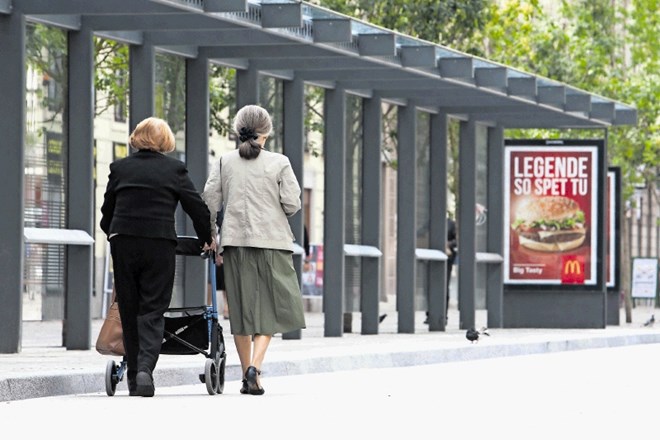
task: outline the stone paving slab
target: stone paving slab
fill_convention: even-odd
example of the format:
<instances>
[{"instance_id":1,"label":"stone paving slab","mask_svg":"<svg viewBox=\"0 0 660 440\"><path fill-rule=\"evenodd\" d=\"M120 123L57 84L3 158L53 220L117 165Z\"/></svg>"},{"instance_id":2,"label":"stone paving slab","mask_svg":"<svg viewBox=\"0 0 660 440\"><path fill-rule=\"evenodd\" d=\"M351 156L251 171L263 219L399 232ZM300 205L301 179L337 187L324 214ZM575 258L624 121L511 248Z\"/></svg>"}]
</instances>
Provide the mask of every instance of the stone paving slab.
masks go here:
<instances>
[{"instance_id":1,"label":"stone paving slab","mask_svg":"<svg viewBox=\"0 0 660 440\"><path fill-rule=\"evenodd\" d=\"M474 344L466 340L464 330L457 329L458 311L451 310L447 332L429 332L427 326L423 324L424 312L417 312L415 334L397 334L396 313L390 310L380 327L378 335L361 335L359 314L354 314L353 327L358 332L346 333L340 337L323 337L323 313L306 313L307 328L302 331L301 339L291 340L275 336L270 345L263 368L264 376L318 373L363 368L395 367L447 362L457 362L496 357L539 354L563 351L613 347L636 344L660 344L660 327L646 327L641 324L655 311L651 308L635 308L632 323L626 323L622 312L621 325L598 329L490 329L491 337L483 336ZM108 361L120 362L121 358L101 355L94 350L67 350L61 346L62 321L25 321L23 325L23 347L19 354L0 354L0 402L57 395L105 392L105 371ZM161 355L154 377L157 386L200 384L200 393L206 393L205 386L199 382L198 375L204 371L205 358L201 355ZM241 375L237 356L227 321L221 321L227 349L226 381L238 380ZM95 342L102 320L93 320L92 335ZM478 327L487 321L485 311L478 311L476 317ZM118 392L126 389L125 380L116 387Z\"/></svg>"}]
</instances>

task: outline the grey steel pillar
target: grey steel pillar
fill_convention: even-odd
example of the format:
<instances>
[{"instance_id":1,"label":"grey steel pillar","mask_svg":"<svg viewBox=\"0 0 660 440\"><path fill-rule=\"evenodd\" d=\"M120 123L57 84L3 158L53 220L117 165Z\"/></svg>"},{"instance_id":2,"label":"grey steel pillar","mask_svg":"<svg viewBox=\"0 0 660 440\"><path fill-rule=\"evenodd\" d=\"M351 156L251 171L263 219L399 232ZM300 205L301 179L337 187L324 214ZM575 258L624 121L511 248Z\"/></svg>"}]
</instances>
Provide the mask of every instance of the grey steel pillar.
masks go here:
<instances>
[{"instance_id":1,"label":"grey steel pillar","mask_svg":"<svg viewBox=\"0 0 660 440\"><path fill-rule=\"evenodd\" d=\"M0 108L0 149L3 157L0 161L0 174L3 178L3 183L0 187L0 204L2 211L0 219L0 277L2 284L0 291L0 353L17 353L21 351L21 335L23 280L24 239L23 235L24 215L24 156L25 104L25 16L18 11L8 15L0 15L0 60L4 60L0 64L0 94L2 101Z\"/></svg>"},{"instance_id":2,"label":"grey steel pillar","mask_svg":"<svg viewBox=\"0 0 660 440\"><path fill-rule=\"evenodd\" d=\"M447 174L448 120L446 114L433 114L430 120L431 129L430 162L431 171L430 176L430 248L446 252L447 234ZM429 261L429 277L428 308L429 314L428 318L430 331L443 331L447 328L445 320L447 312L447 262Z\"/></svg>"},{"instance_id":3,"label":"grey steel pillar","mask_svg":"<svg viewBox=\"0 0 660 440\"><path fill-rule=\"evenodd\" d=\"M93 132L94 106L94 58L95 54L92 30L83 24L79 31L71 31L68 35L68 142L67 224L69 229L83 230L93 237L95 229L93 224L94 214L94 136ZM63 328L64 344L67 349L88 350L91 346L91 300L93 285L93 246L68 245L66 249L67 259L65 299L65 316Z\"/></svg>"},{"instance_id":4,"label":"grey steel pillar","mask_svg":"<svg viewBox=\"0 0 660 440\"><path fill-rule=\"evenodd\" d=\"M289 158L293 170L298 180L300 187L303 188L304 130L304 81L298 77L283 83L284 104L283 127L283 136L284 154ZM298 243L304 247L304 230L303 209L288 219L289 223ZM294 255L294 265L298 275L299 283L302 289L302 266L303 255ZM282 339L301 339L302 330L296 330L282 334ZM307 202L303 198L302 203Z\"/></svg>"},{"instance_id":5,"label":"grey steel pillar","mask_svg":"<svg viewBox=\"0 0 660 440\"><path fill-rule=\"evenodd\" d=\"M610 227L615 231L619 231L616 235L616 239L612 243L613 247L609 250L613 255L615 263L614 271L615 270L612 288L606 288L607 292L606 295L607 299L606 310L607 316L606 325L620 325L620 307L619 302L622 289L621 280L621 273L623 226L621 213L624 211L622 201L620 188L621 178L620 168L608 169L608 171L614 171L619 188L611 186L610 190L614 199L614 206L610 205L608 200L605 206L610 206L605 215L609 216L609 211L614 209L614 222ZM656 224L656 248L660 251L660 224ZM606 148L608 139L607 134L605 130L605 142ZM608 236L607 241L612 240ZM607 273L605 279L607 282Z\"/></svg>"},{"instance_id":6,"label":"grey steel pillar","mask_svg":"<svg viewBox=\"0 0 660 440\"><path fill-rule=\"evenodd\" d=\"M397 258L396 293L396 302L398 314L398 333L414 333L415 327L416 256L416 114L416 108L412 106L400 106L398 110L397 135L398 140L397 199Z\"/></svg>"},{"instance_id":7,"label":"grey steel pillar","mask_svg":"<svg viewBox=\"0 0 660 440\"><path fill-rule=\"evenodd\" d=\"M488 128L488 181L487 198L488 202L487 243L487 252L503 255L504 251L503 234L504 228L508 226L508 219L504 219L504 135L502 126ZM503 264L487 264L486 269L486 302L488 318L488 327L495 328L503 328Z\"/></svg>"},{"instance_id":8,"label":"grey steel pillar","mask_svg":"<svg viewBox=\"0 0 660 440\"><path fill-rule=\"evenodd\" d=\"M133 131L138 123L148 117L154 116L155 54L154 46L150 44L132 45L129 48L129 68L130 72L129 76L130 84L129 112L129 132Z\"/></svg>"},{"instance_id":9,"label":"grey steel pillar","mask_svg":"<svg viewBox=\"0 0 660 440\"><path fill-rule=\"evenodd\" d=\"M246 105L257 104L259 103L259 74L257 69L249 69L245 70L236 70L236 88L237 92L236 101L237 109L239 109Z\"/></svg>"},{"instance_id":10,"label":"grey steel pillar","mask_svg":"<svg viewBox=\"0 0 660 440\"><path fill-rule=\"evenodd\" d=\"M600 270L599 277L602 282L603 320L603 329L608 325L608 300L607 277L607 267L608 253L606 244L609 240L609 234L605 227L608 215L606 207L609 207L607 190L608 180L608 147L609 131L605 127L603 138L603 147L602 157L599 158L598 164L600 165L599 174L599 185L601 197L599 203L600 208L599 210L600 216L598 225L599 229L598 239L601 244L598 248L598 254L597 258L601 263L599 268ZM648 241L650 241L651 232L649 229L649 237ZM613 248L610 252L614 252Z\"/></svg>"},{"instance_id":11,"label":"grey steel pillar","mask_svg":"<svg viewBox=\"0 0 660 440\"><path fill-rule=\"evenodd\" d=\"M476 123L472 120L460 122L459 159L459 197L457 225L458 233L458 255L460 267L458 271L458 291L460 313L459 328L466 329L475 326L476 247L475 235L476 231L475 215L476 197L476 169L474 165L476 161Z\"/></svg>"},{"instance_id":12,"label":"grey steel pillar","mask_svg":"<svg viewBox=\"0 0 660 440\"><path fill-rule=\"evenodd\" d=\"M382 102L380 98L375 97L368 99L363 99L363 156L362 165L363 175L362 206L362 222L361 241L363 245L372 246L380 250L381 246L381 181L382 167L381 154L382 132ZM379 322L379 302L381 283L381 258L363 258L361 260L361 334L377 334Z\"/></svg>"},{"instance_id":13,"label":"grey steel pillar","mask_svg":"<svg viewBox=\"0 0 660 440\"><path fill-rule=\"evenodd\" d=\"M324 324L324 336L342 336L343 330L345 259L344 254L345 232L345 171L346 149L346 94L344 89L338 88L325 91L324 112L324 164L325 170L324 189L324 275L323 310L325 315Z\"/></svg>"},{"instance_id":14,"label":"grey steel pillar","mask_svg":"<svg viewBox=\"0 0 660 440\"><path fill-rule=\"evenodd\" d=\"M185 131L186 151L185 156L186 164L190 177L198 192L202 192L204 188L208 174L209 162L208 146L209 142L209 128L210 112L208 78L209 73L208 60L204 58L186 59L186 118ZM207 303L208 267L208 261L200 258L186 257L184 261L184 286L183 301L185 307ZM186 215L184 235L197 235L190 218Z\"/></svg>"}]
</instances>

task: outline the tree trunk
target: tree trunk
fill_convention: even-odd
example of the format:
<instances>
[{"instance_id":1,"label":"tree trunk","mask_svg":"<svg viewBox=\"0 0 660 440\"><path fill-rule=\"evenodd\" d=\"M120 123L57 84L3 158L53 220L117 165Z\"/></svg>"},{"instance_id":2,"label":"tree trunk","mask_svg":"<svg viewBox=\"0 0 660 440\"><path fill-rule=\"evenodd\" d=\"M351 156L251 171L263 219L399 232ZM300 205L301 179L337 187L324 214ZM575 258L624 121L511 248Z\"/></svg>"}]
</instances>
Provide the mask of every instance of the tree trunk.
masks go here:
<instances>
[{"instance_id":1,"label":"tree trunk","mask_svg":"<svg viewBox=\"0 0 660 440\"><path fill-rule=\"evenodd\" d=\"M620 288L624 295L625 319L626 323L632 323L632 311L631 282L631 269L629 224L626 217L626 210L621 208L620 217L621 230L620 233L621 253L620 251L621 259L619 262L620 268Z\"/></svg>"}]
</instances>

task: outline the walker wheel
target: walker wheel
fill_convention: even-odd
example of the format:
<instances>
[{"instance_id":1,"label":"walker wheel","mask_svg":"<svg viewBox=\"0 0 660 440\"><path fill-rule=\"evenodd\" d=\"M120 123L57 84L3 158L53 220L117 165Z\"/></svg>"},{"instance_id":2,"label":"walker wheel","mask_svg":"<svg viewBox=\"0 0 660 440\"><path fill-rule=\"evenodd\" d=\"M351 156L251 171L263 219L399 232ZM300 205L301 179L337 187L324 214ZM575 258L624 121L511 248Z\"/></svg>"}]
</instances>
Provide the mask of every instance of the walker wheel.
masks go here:
<instances>
[{"instance_id":1,"label":"walker wheel","mask_svg":"<svg viewBox=\"0 0 660 440\"><path fill-rule=\"evenodd\" d=\"M205 365L205 372L204 374L206 387L209 394L214 396L217 392L218 384L218 371L216 362L212 359L207 359Z\"/></svg>"},{"instance_id":2,"label":"walker wheel","mask_svg":"<svg viewBox=\"0 0 660 440\"><path fill-rule=\"evenodd\" d=\"M109 360L106 365L105 378L105 384L106 392L108 396L114 396L116 388L118 382L117 371L117 367L115 361Z\"/></svg>"},{"instance_id":3,"label":"walker wheel","mask_svg":"<svg viewBox=\"0 0 660 440\"><path fill-rule=\"evenodd\" d=\"M217 392L218 394L222 394L224 389L225 381L225 375L226 357L226 353L223 352L221 356L220 361L218 368L218 377Z\"/></svg>"}]
</instances>

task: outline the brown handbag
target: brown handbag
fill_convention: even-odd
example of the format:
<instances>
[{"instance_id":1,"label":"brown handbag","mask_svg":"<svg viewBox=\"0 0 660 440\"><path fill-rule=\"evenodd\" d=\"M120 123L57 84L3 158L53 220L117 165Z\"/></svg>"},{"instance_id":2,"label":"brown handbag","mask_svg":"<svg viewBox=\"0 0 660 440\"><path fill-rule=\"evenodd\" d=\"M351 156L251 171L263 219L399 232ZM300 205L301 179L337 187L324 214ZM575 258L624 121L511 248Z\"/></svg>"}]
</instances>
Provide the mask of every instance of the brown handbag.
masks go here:
<instances>
[{"instance_id":1,"label":"brown handbag","mask_svg":"<svg viewBox=\"0 0 660 440\"><path fill-rule=\"evenodd\" d=\"M114 291L113 293L113 299L104 322L99 333L96 344L96 351L104 355L125 356L125 352L124 348L122 327L119 312L118 305L114 297Z\"/></svg>"}]
</instances>

